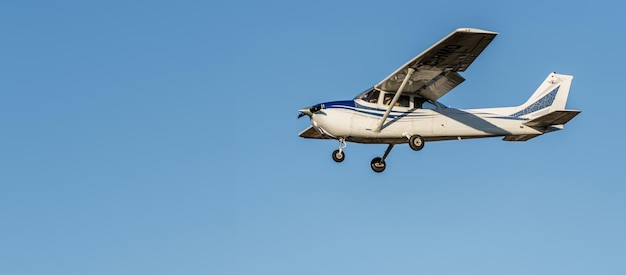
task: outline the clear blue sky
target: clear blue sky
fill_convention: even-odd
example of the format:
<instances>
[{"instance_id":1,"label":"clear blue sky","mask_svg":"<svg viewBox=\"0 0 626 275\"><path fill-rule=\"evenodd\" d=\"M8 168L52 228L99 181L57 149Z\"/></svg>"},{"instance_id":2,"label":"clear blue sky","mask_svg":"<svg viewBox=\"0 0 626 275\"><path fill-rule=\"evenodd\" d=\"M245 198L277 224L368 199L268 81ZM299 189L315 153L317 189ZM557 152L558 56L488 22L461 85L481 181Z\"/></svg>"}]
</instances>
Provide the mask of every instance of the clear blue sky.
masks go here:
<instances>
[{"instance_id":1,"label":"clear blue sky","mask_svg":"<svg viewBox=\"0 0 626 275\"><path fill-rule=\"evenodd\" d=\"M626 1L515 1L339 1L4 1L0 5L0 274L524 274L626 274L626 187L624 177L624 65L626 61ZM551 71L575 75L567 107L584 111L561 131L520 144L491 139L428 143L423 151L413 153L408 146L397 146L387 160L387 171L378 175L369 170L370 159L383 153L385 145L348 144L346 161L338 165L330 159L337 142L299 139L296 134L309 125L306 119L295 120L299 108L325 101L349 99L382 79L408 60L458 27L476 27L501 33L463 75L468 80L440 100L458 108L520 105Z\"/></svg>"}]
</instances>

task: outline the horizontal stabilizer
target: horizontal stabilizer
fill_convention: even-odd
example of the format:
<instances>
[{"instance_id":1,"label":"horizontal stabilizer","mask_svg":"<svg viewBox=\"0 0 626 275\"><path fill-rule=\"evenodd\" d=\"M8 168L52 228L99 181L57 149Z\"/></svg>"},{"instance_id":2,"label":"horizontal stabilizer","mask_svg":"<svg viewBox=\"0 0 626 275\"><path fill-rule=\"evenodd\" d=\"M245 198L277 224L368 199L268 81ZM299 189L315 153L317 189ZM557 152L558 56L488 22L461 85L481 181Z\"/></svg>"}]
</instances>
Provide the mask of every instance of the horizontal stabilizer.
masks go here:
<instances>
[{"instance_id":1,"label":"horizontal stabilizer","mask_svg":"<svg viewBox=\"0 0 626 275\"><path fill-rule=\"evenodd\" d=\"M581 112L577 110L558 110L542 116L531 120L523 124L532 127L544 127L552 125L560 125L565 124Z\"/></svg>"},{"instance_id":2,"label":"horizontal stabilizer","mask_svg":"<svg viewBox=\"0 0 626 275\"><path fill-rule=\"evenodd\" d=\"M299 133L299 137L317 139L327 139L322 134L311 126L310 126L307 128Z\"/></svg>"},{"instance_id":3,"label":"horizontal stabilizer","mask_svg":"<svg viewBox=\"0 0 626 275\"><path fill-rule=\"evenodd\" d=\"M502 139L505 141L526 141L532 138L539 136L538 134L528 134L526 135L516 135L506 136Z\"/></svg>"}]
</instances>

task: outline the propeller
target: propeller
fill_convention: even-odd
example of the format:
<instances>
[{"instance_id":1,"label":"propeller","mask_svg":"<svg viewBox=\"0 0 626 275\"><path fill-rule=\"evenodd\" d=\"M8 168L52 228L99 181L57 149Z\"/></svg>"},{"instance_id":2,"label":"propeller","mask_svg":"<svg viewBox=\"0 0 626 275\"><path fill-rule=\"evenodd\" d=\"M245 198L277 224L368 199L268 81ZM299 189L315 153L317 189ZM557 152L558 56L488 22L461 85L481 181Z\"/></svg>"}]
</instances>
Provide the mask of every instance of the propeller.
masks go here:
<instances>
[{"instance_id":1,"label":"propeller","mask_svg":"<svg viewBox=\"0 0 626 275\"><path fill-rule=\"evenodd\" d=\"M299 110L300 113L298 114L297 119L298 119L304 116L308 116L311 117L312 115L313 114L318 112L324 108L324 105L322 104L317 104L319 105L315 105L309 108L304 108Z\"/></svg>"}]
</instances>

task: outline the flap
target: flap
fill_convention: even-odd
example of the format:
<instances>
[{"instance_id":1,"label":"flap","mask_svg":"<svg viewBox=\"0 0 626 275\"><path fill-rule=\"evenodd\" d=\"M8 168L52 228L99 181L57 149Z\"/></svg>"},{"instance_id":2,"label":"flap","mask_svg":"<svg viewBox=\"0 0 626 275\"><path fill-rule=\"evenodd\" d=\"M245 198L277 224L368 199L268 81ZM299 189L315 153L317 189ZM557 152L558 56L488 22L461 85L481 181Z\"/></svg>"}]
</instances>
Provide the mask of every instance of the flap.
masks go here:
<instances>
[{"instance_id":1,"label":"flap","mask_svg":"<svg viewBox=\"0 0 626 275\"><path fill-rule=\"evenodd\" d=\"M441 97L454 88L466 80L456 72L447 72L439 78L433 79L432 83L428 83L424 88L418 91L421 96L428 99L435 100Z\"/></svg>"}]
</instances>

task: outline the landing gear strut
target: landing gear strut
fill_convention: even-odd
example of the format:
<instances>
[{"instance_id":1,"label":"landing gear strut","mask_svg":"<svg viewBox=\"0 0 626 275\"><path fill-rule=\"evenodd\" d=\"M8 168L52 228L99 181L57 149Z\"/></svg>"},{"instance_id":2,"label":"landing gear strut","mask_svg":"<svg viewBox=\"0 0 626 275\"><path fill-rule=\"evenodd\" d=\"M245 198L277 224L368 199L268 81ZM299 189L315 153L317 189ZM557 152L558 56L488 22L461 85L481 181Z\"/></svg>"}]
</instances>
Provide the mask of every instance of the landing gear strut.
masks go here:
<instances>
[{"instance_id":1,"label":"landing gear strut","mask_svg":"<svg viewBox=\"0 0 626 275\"><path fill-rule=\"evenodd\" d=\"M332 156L333 160L338 163L343 161L345 158L345 154L343 151L343 147L344 149L347 145L344 138L340 138L342 139L339 139L340 144L338 149L334 151L333 150Z\"/></svg>"},{"instance_id":2,"label":"landing gear strut","mask_svg":"<svg viewBox=\"0 0 626 275\"><path fill-rule=\"evenodd\" d=\"M394 144L389 144L382 158L381 157L377 157L371 160L371 167L373 171L379 173L384 171L386 167L386 165L385 160L388 155L394 146Z\"/></svg>"}]
</instances>

